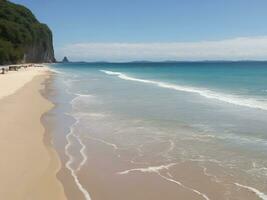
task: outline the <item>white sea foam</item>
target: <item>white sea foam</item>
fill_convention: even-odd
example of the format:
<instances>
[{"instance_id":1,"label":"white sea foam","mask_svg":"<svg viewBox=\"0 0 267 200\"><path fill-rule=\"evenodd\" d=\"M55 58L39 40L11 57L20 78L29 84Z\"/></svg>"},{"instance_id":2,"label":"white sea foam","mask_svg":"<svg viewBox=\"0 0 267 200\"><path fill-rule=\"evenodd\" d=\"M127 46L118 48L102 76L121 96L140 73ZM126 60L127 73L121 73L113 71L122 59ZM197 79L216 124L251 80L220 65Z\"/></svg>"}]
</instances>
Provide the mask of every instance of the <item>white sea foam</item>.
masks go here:
<instances>
[{"instance_id":1,"label":"white sea foam","mask_svg":"<svg viewBox=\"0 0 267 200\"><path fill-rule=\"evenodd\" d=\"M264 110L267 110L267 102L265 101L259 101L255 99L251 98L239 97L235 95L225 94L223 94L216 92L203 88L199 88L184 86L167 83L158 81L142 79L135 78L119 72L115 72L104 70L99 70L102 72L107 73L105 74L116 76L122 79L132 81L140 82L155 85L162 88L172 89L174 90L193 93L198 94L206 98L219 100L227 103L234 104L239 106L243 106L253 108Z\"/></svg>"},{"instance_id":2,"label":"white sea foam","mask_svg":"<svg viewBox=\"0 0 267 200\"><path fill-rule=\"evenodd\" d=\"M74 94L76 97L72 99L70 103L74 109L74 110L78 108L79 109L81 104L84 105L88 105L90 103L95 103L100 101L96 101L96 97L94 95L88 94L82 94L76 93Z\"/></svg>"},{"instance_id":3,"label":"white sea foam","mask_svg":"<svg viewBox=\"0 0 267 200\"><path fill-rule=\"evenodd\" d=\"M61 71L57 70L53 68L49 68L49 70L57 74L65 74Z\"/></svg>"},{"instance_id":4,"label":"white sea foam","mask_svg":"<svg viewBox=\"0 0 267 200\"><path fill-rule=\"evenodd\" d=\"M168 141L169 145L166 149L166 150L159 154L165 157L168 161L171 161L171 157L172 158L170 154L174 149L175 148L175 144L171 139L169 140Z\"/></svg>"},{"instance_id":5,"label":"white sea foam","mask_svg":"<svg viewBox=\"0 0 267 200\"><path fill-rule=\"evenodd\" d=\"M166 153L169 153L173 151L175 147L175 143L171 140L169 140L170 145L168 149L167 148Z\"/></svg>"},{"instance_id":6,"label":"white sea foam","mask_svg":"<svg viewBox=\"0 0 267 200\"><path fill-rule=\"evenodd\" d=\"M86 147L84 143L82 141L80 137L76 136L77 139L82 147L80 150L80 154L81 154L83 159L82 160L79 165L76 171L80 171L83 166L84 166L87 161L88 158L86 154Z\"/></svg>"},{"instance_id":7,"label":"white sea foam","mask_svg":"<svg viewBox=\"0 0 267 200\"><path fill-rule=\"evenodd\" d=\"M168 171L166 174L170 177L165 176L160 173L163 170L167 170L172 167L178 164L176 163L169 163L171 164L156 166L150 166L146 168L136 168L128 170L122 171L123 172L118 172L119 175L124 175L133 172L151 173L155 173L159 175L159 176L165 180L166 180L180 186L181 187L187 190L189 190L195 193L200 196L206 200L210 200L206 195L197 190L190 187L186 186L180 182L176 180L174 180L172 175Z\"/></svg>"},{"instance_id":8,"label":"white sea foam","mask_svg":"<svg viewBox=\"0 0 267 200\"><path fill-rule=\"evenodd\" d=\"M65 153L68 158L68 160L65 165L67 169L71 172L72 177L73 177L76 184L78 188L82 193L84 196L86 200L91 200L90 194L89 193L83 186L79 181L77 174L75 173L75 169L71 168L73 167L71 166L74 161L74 157L72 155L69 150L72 144L71 139L71 137L75 137L74 134L74 128L79 122L76 118L76 122L70 127L70 130L66 137L67 143L65 147Z\"/></svg>"},{"instance_id":9,"label":"white sea foam","mask_svg":"<svg viewBox=\"0 0 267 200\"><path fill-rule=\"evenodd\" d=\"M136 168L127 170L120 172L118 172L118 174L123 175L133 172L139 172L148 173L146 172L150 173L157 172L161 170L167 170L171 167L176 165L176 163L169 163L171 164L156 166L150 166L146 168Z\"/></svg>"},{"instance_id":10,"label":"white sea foam","mask_svg":"<svg viewBox=\"0 0 267 200\"><path fill-rule=\"evenodd\" d=\"M235 183L235 185L248 190L252 192L257 195L260 199L265 200L267 200L267 195L262 192L261 192L258 190L252 187L244 185L237 183Z\"/></svg>"},{"instance_id":11,"label":"white sea foam","mask_svg":"<svg viewBox=\"0 0 267 200\"><path fill-rule=\"evenodd\" d=\"M109 146L110 146L115 150L119 149L117 145L113 143L105 141L106 140L101 139L88 136L86 138L100 142Z\"/></svg>"},{"instance_id":12,"label":"white sea foam","mask_svg":"<svg viewBox=\"0 0 267 200\"><path fill-rule=\"evenodd\" d=\"M165 173L170 177L173 178L172 174L169 172Z\"/></svg>"},{"instance_id":13,"label":"white sea foam","mask_svg":"<svg viewBox=\"0 0 267 200\"><path fill-rule=\"evenodd\" d=\"M211 180L215 181L217 183L221 182L217 176L213 174L209 173L207 167L201 166L199 166L203 168L203 173L207 176L211 178Z\"/></svg>"},{"instance_id":14,"label":"white sea foam","mask_svg":"<svg viewBox=\"0 0 267 200\"><path fill-rule=\"evenodd\" d=\"M194 134L190 136L187 136L181 139L181 140L188 141L194 141L205 142L209 142L214 139L216 139L216 136L214 135L210 135L198 134ZM218 140L218 137L217 138Z\"/></svg>"},{"instance_id":15,"label":"white sea foam","mask_svg":"<svg viewBox=\"0 0 267 200\"><path fill-rule=\"evenodd\" d=\"M254 160L252 163L252 168L246 171L249 173L255 176L261 177L263 176L267 177L267 167L263 166L265 165L261 165L257 164Z\"/></svg>"},{"instance_id":16,"label":"white sea foam","mask_svg":"<svg viewBox=\"0 0 267 200\"><path fill-rule=\"evenodd\" d=\"M173 176L170 176L170 178L162 175L159 173L157 174L160 176L164 179L168 181L178 185L182 187L195 193L200 196L204 199L206 200L210 200L207 196L206 194L202 193L199 191L190 187L186 186L180 182L171 178Z\"/></svg>"},{"instance_id":17,"label":"white sea foam","mask_svg":"<svg viewBox=\"0 0 267 200\"><path fill-rule=\"evenodd\" d=\"M95 96L90 94L85 94L75 93L73 94L77 97L75 98L71 101L71 104L76 103L78 101L85 101L87 102L95 100L96 97Z\"/></svg>"},{"instance_id":18,"label":"white sea foam","mask_svg":"<svg viewBox=\"0 0 267 200\"><path fill-rule=\"evenodd\" d=\"M209 162L219 164L223 163L220 161L215 159L203 158L198 158L194 159L195 158L191 159L187 159L193 162Z\"/></svg>"},{"instance_id":19,"label":"white sea foam","mask_svg":"<svg viewBox=\"0 0 267 200\"><path fill-rule=\"evenodd\" d=\"M90 113L82 112L78 112L72 115L76 117L74 118L80 118L78 119L84 118L88 118L101 119L107 116L106 114L100 113Z\"/></svg>"},{"instance_id":20,"label":"white sea foam","mask_svg":"<svg viewBox=\"0 0 267 200\"><path fill-rule=\"evenodd\" d=\"M219 135L215 135L214 139L224 140L233 141L238 141L239 144L255 144L260 145L267 146L267 140L265 139L258 138L249 136L242 136L242 137L237 135L233 133L227 133L229 134Z\"/></svg>"},{"instance_id":21,"label":"white sea foam","mask_svg":"<svg viewBox=\"0 0 267 200\"><path fill-rule=\"evenodd\" d=\"M95 97L93 95L89 94L88 94L74 93L74 95L81 97L89 97L90 98Z\"/></svg>"},{"instance_id":22,"label":"white sea foam","mask_svg":"<svg viewBox=\"0 0 267 200\"><path fill-rule=\"evenodd\" d=\"M49 71L53 72L57 74L65 74L65 73L52 67L48 65L45 65L45 68L46 66L49 70Z\"/></svg>"}]
</instances>

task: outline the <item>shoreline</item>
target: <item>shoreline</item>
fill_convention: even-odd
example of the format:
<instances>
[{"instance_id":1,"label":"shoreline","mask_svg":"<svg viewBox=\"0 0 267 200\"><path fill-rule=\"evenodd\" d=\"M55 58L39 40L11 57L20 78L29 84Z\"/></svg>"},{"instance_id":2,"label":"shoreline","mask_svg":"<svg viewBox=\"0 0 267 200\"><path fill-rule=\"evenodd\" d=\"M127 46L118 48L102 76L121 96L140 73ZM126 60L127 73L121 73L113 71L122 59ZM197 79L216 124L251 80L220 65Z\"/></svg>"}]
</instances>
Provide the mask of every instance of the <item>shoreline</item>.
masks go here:
<instances>
[{"instance_id":1,"label":"shoreline","mask_svg":"<svg viewBox=\"0 0 267 200\"><path fill-rule=\"evenodd\" d=\"M60 200L73 199L78 200L91 199L156 199L202 199L206 200L217 199L225 199L226 192L230 192L232 198L265 199L265 189L260 185L247 182L247 177L232 170L228 171L220 160L202 157L180 157L184 146L202 144L203 138L196 138L190 127L177 124L175 131L180 134L182 140L170 135L159 135L160 139L149 134L144 137L140 134L133 134L119 124L113 128L108 125L114 121L107 115L103 115L107 120L98 121L97 114L77 105L88 101L87 96L83 97L74 92L70 92L65 82L65 74L56 74L54 70L47 67L42 68L33 68L26 72L22 70L10 74L9 81L3 85L13 84L15 79L17 86L24 81L18 79L22 77L25 82L13 90L13 94L1 98L1 90L0 97L0 120L0 145L2 156L0 163L0 175L2 179L0 183L0 196L8 200L34 199L39 200ZM125 146L129 140L128 133L138 142L132 146ZM75 113L87 112L83 119L75 118ZM138 123L133 126L142 127L151 128L145 124ZM141 133L142 129L135 129L136 133ZM115 130L120 130L119 135ZM147 143L147 139L152 141Z\"/></svg>"},{"instance_id":2,"label":"shoreline","mask_svg":"<svg viewBox=\"0 0 267 200\"><path fill-rule=\"evenodd\" d=\"M53 139L53 146L61 160L61 167L58 173L57 172L57 177L64 187L67 199L84 200L85 198L84 194L80 190L75 181L76 181L71 172L66 166L69 158L66 154L65 149L67 142L65 134L70 132L70 127L75 123L75 119L72 116L63 114L59 111L64 107L65 112L70 112L72 107L69 107L68 103L55 101L57 94L63 92L57 90L54 86L54 75L49 79L47 79L45 86L46 86L44 94L45 98L52 102L54 105L53 109L52 109L43 116L43 123L46 128L48 133ZM60 126L61 122L57 123L58 119L63 120L64 124L68 123L68 126ZM64 138L62 141L62 137Z\"/></svg>"},{"instance_id":3,"label":"shoreline","mask_svg":"<svg viewBox=\"0 0 267 200\"><path fill-rule=\"evenodd\" d=\"M47 67L35 69L34 68L8 74L6 74L0 77L0 83L8 88L0 91L0 115L1 119L0 124L1 129L0 138L1 157L0 174L1 178L0 185L0 196L5 199L10 200L33 199L44 200L49 199L66 200L63 185L56 176L61 167L61 163L60 159L52 145L46 128L43 123L43 118L44 114L53 108L54 104L44 97L42 93L45 88L45 82L51 75Z\"/></svg>"}]
</instances>

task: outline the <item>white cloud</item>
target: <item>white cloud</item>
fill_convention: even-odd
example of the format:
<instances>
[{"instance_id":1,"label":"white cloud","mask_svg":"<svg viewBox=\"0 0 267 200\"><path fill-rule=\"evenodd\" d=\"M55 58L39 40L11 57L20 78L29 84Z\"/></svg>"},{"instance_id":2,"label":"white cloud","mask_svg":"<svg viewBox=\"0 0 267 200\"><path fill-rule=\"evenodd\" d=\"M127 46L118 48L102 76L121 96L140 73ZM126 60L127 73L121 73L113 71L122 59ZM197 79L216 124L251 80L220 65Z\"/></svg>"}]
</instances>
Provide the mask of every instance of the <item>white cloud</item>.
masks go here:
<instances>
[{"instance_id":1,"label":"white cloud","mask_svg":"<svg viewBox=\"0 0 267 200\"><path fill-rule=\"evenodd\" d=\"M144 60L151 60L155 61L168 60L267 60L267 36L263 36L261 37L243 37L218 41L183 42L165 43L85 43L69 44L58 50L58 57L68 56L71 60L80 61L121 61Z\"/></svg>"}]
</instances>

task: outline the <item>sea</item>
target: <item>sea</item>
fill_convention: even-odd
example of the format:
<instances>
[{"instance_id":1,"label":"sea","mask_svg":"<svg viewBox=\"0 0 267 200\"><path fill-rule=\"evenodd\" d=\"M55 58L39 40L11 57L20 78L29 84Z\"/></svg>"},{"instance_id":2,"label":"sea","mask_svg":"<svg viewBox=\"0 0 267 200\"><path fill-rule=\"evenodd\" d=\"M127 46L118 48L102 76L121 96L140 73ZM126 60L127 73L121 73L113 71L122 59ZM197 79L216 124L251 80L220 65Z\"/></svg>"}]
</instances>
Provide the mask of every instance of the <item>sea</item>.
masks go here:
<instances>
[{"instance_id":1,"label":"sea","mask_svg":"<svg viewBox=\"0 0 267 200\"><path fill-rule=\"evenodd\" d=\"M178 191L186 190L184 199L260 199L267 200L267 62L173 62L89 63L61 63L49 65L54 74L48 85L51 91L49 97L56 107L50 112L50 120L54 125L52 133L53 143L58 151L66 172L83 199L135 199L142 200L157 199L180 199ZM159 195L164 191L170 190L164 198ZM126 194L120 191L122 187ZM190 198L185 195L194 196Z\"/></svg>"}]
</instances>

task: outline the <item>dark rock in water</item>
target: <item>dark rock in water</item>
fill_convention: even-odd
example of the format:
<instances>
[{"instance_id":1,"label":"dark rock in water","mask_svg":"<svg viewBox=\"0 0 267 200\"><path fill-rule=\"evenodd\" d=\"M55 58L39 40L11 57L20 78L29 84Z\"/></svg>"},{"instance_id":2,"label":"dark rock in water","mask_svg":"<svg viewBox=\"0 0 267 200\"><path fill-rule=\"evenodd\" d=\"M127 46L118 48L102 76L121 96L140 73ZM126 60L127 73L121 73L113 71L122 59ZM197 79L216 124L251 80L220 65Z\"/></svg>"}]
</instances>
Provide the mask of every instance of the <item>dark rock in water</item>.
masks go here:
<instances>
[{"instance_id":1,"label":"dark rock in water","mask_svg":"<svg viewBox=\"0 0 267 200\"><path fill-rule=\"evenodd\" d=\"M68 63L69 61L67 57L65 56L62 61L62 63Z\"/></svg>"},{"instance_id":2,"label":"dark rock in water","mask_svg":"<svg viewBox=\"0 0 267 200\"><path fill-rule=\"evenodd\" d=\"M6 0L0 0L0 64L22 63L25 62L41 63L46 62L55 62L54 52L53 45L52 33L48 26L39 22L35 17L31 11L25 7L21 5L16 4Z\"/></svg>"}]
</instances>

